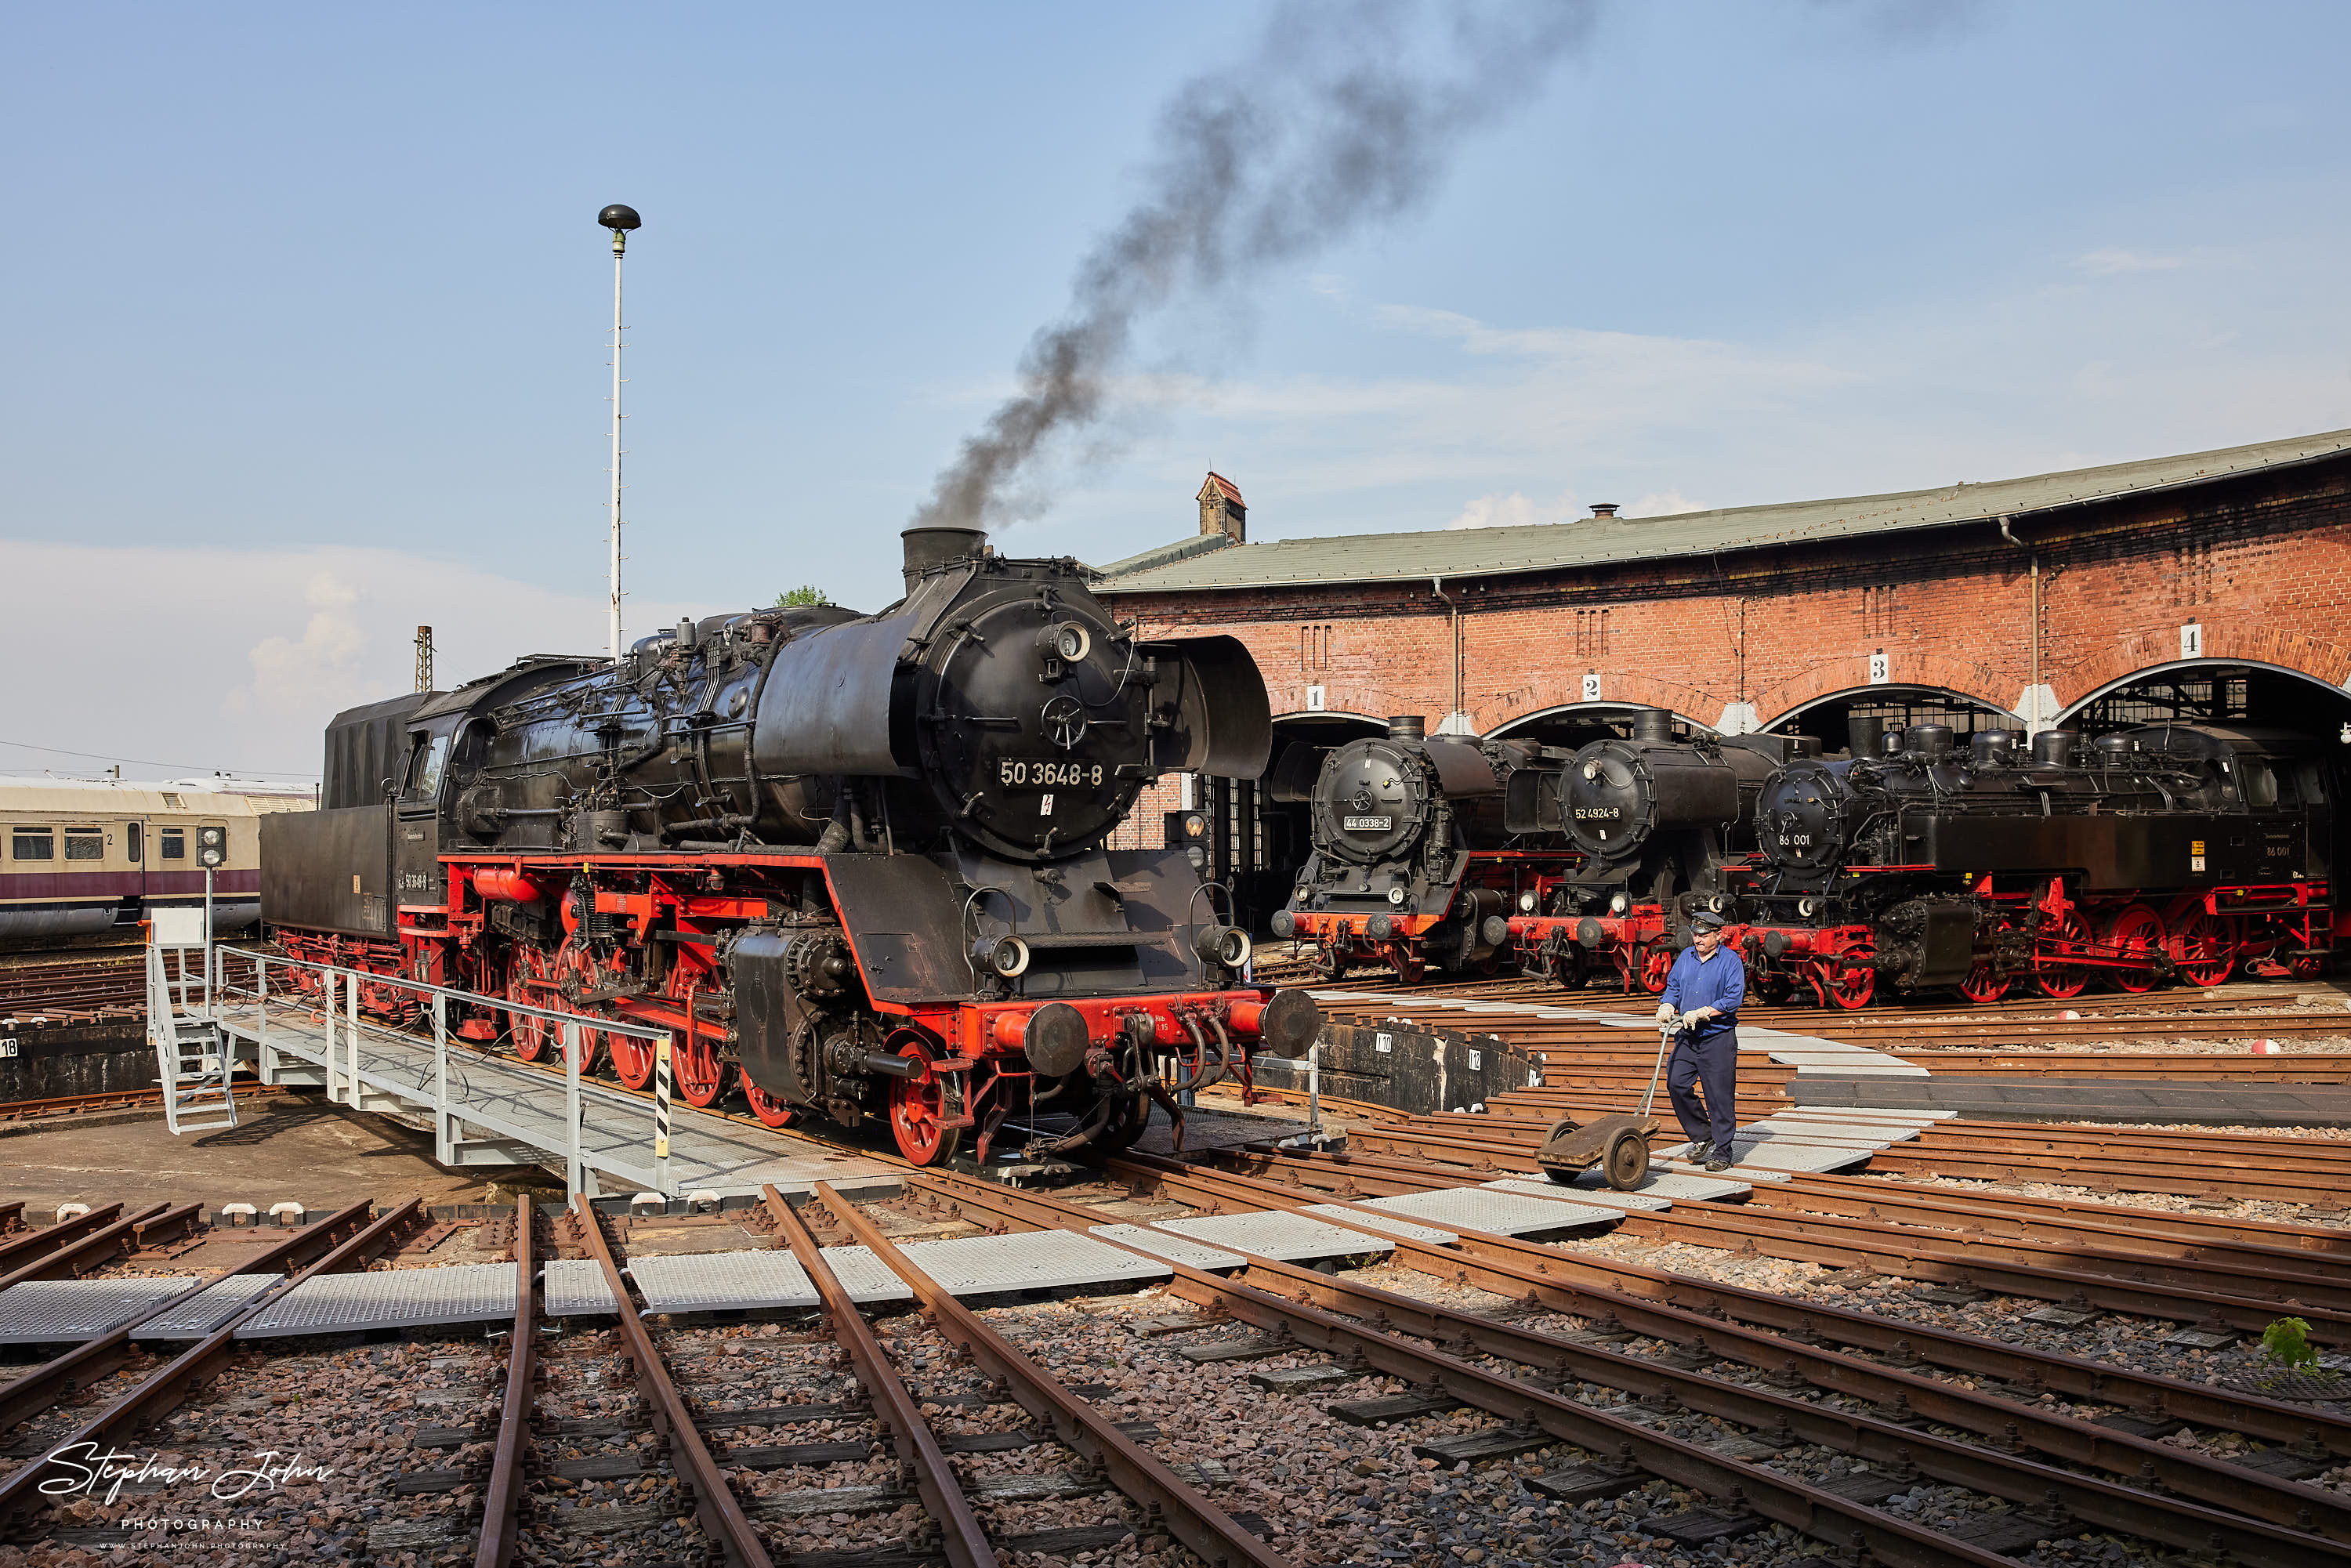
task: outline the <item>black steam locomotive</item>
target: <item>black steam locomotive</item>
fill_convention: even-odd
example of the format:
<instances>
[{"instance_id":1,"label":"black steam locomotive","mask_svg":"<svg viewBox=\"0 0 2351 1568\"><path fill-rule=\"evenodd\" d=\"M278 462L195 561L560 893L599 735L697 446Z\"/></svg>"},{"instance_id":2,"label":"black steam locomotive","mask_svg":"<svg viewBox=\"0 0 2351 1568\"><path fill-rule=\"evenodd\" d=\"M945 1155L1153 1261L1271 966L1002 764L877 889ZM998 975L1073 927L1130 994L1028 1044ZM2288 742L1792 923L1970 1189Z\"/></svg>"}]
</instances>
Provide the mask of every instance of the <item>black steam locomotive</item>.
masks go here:
<instances>
[{"instance_id":1,"label":"black steam locomotive","mask_svg":"<svg viewBox=\"0 0 2351 1568\"><path fill-rule=\"evenodd\" d=\"M2333 946L2331 768L2320 747L2290 732L2207 725L2161 725L2109 733L2091 743L2074 731L1977 731L1963 752L1948 727L1922 724L1886 736L1863 720L1844 758L1803 758L1775 774L1757 800L1754 822L1761 860L1743 942L1764 973L1811 984L1829 1003L1861 1006L1882 977L1905 989L1953 987L1973 1000L1994 1000L2022 978L2051 998L2075 996L2096 976L2136 992L2173 978L2216 986L2241 964L2273 964L2291 973L2315 974Z\"/></svg>"},{"instance_id":2,"label":"black steam locomotive","mask_svg":"<svg viewBox=\"0 0 2351 1568\"><path fill-rule=\"evenodd\" d=\"M1358 958L1384 963L1408 983L1429 970L1493 970L1510 946L1506 913L1523 896L1537 896L1573 867L1574 858L1560 828L1520 830L1508 821L1506 796L1513 779L1534 768L1555 768L1564 753L1522 742L1481 742L1426 735L1423 716L1391 717L1386 736L1359 739L1328 750L1295 745L1285 753L1269 791L1275 800L1311 803L1314 848L1284 909L1270 921L1275 935L1312 941L1323 973L1336 977Z\"/></svg>"},{"instance_id":3,"label":"black steam locomotive","mask_svg":"<svg viewBox=\"0 0 2351 1568\"><path fill-rule=\"evenodd\" d=\"M753 1112L773 1125L815 1112L850 1127L883 1116L909 1161L944 1160L973 1132L980 1160L1006 1118L1075 1113L1076 1126L1036 1147L1119 1146L1139 1134L1167 1073L1183 1088L1247 1072L1255 1051L1301 1053L1320 1024L1310 998L1247 983L1250 947L1180 851L1111 851L1104 844L1154 778L1174 768L1254 778L1270 748L1270 706L1255 662L1229 637L1142 643L1093 598L1074 561L1004 559L974 530L916 528L904 534L904 598L877 615L815 606L714 616L642 640L623 660L538 657L448 694L423 694L340 715L328 732L324 810L266 827L262 915L289 955L672 1030L679 1092L696 1105L715 1102L737 1073ZM459 1035L534 1058L559 1048L543 1019L486 1006L455 1021ZM633 1037L589 1029L582 1057L642 1087L654 1053ZM363 1004L399 1017L402 993L361 982Z\"/></svg>"},{"instance_id":4,"label":"black steam locomotive","mask_svg":"<svg viewBox=\"0 0 2351 1568\"><path fill-rule=\"evenodd\" d=\"M1751 804L1777 767L1813 745L1809 738L1756 736L1677 740L1667 711L1646 707L1633 714L1630 736L1590 741L1560 766L1520 771L1509 780L1506 821L1514 831L1562 832L1581 856L1572 873L1546 886L1523 892L1507 926L1523 965L1573 987L1608 973L1625 988L1661 989L1674 956L1687 936L1687 913L1699 905L1724 912L1747 880L1752 856Z\"/></svg>"}]
</instances>

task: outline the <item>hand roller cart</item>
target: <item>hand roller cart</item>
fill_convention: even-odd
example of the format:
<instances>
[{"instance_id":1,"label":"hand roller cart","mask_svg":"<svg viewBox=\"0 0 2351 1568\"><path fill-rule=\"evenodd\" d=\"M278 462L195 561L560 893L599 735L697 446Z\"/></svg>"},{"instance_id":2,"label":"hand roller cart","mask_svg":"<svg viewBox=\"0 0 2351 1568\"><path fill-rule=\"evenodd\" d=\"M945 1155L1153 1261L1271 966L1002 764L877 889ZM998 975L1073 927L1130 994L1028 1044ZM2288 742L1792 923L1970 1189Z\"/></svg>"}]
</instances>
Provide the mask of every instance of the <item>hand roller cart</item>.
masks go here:
<instances>
[{"instance_id":1,"label":"hand roller cart","mask_svg":"<svg viewBox=\"0 0 2351 1568\"><path fill-rule=\"evenodd\" d=\"M1660 1046L1653 1073L1638 1114L1609 1113L1582 1123L1567 1117L1552 1125L1534 1156L1550 1180L1572 1185L1582 1172L1598 1166L1610 1187L1626 1192L1639 1187L1649 1169L1649 1138L1662 1124L1651 1113L1662 1071L1682 1021L1677 1016L1660 1025Z\"/></svg>"}]
</instances>

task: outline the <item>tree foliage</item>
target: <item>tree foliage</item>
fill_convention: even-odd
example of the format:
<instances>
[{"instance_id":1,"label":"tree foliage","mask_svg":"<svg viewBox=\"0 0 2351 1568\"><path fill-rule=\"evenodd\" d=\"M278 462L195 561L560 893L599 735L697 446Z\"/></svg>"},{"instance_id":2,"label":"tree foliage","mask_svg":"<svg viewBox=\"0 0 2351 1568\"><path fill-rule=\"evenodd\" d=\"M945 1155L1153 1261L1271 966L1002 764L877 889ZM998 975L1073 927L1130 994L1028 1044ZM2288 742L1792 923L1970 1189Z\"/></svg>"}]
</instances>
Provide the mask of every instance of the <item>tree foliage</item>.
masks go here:
<instances>
[{"instance_id":1,"label":"tree foliage","mask_svg":"<svg viewBox=\"0 0 2351 1568\"><path fill-rule=\"evenodd\" d=\"M2319 1352L2308 1343L2308 1322L2298 1317L2283 1317L2268 1325L2262 1336L2262 1352L2268 1359L2289 1367L2304 1367L2316 1363Z\"/></svg>"},{"instance_id":2,"label":"tree foliage","mask_svg":"<svg viewBox=\"0 0 2351 1568\"><path fill-rule=\"evenodd\" d=\"M803 584L779 594L775 601L775 608L830 605L831 601L820 588L810 584Z\"/></svg>"}]
</instances>

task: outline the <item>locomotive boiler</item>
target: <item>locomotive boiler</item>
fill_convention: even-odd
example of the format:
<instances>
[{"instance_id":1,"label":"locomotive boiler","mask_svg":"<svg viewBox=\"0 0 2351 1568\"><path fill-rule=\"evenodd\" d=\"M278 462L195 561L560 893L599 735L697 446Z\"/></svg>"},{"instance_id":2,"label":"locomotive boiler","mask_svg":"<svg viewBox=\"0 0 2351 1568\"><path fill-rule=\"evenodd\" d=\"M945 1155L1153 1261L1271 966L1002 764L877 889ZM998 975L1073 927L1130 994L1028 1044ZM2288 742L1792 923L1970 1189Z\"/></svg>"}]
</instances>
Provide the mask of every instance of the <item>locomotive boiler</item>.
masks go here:
<instances>
[{"instance_id":1,"label":"locomotive boiler","mask_svg":"<svg viewBox=\"0 0 2351 1568\"><path fill-rule=\"evenodd\" d=\"M1918 724L1897 735L1858 734L1849 758L1798 759L1769 779L1756 803L1755 829L1763 864L1742 943L1767 975L1810 985L1825 1003L1862 1006L1882 978L1906 989L1952 986L1973 1000L1994 1000L2022 978L2054 998L2074 996L2099 975L2133 992L2175 977L2216 986L2241 962L2272 961L2295 973L2314 973L2332 946L2330 770L2315 744L2287 731L2176 723L2117 731L2088 743L2075 731L1978 731L1962 750L1949 727Z\"/></svg>"},{"instance_id":2,"label":"locomotive boiler","mask_svg":"<svg viewBox=\"0 0 2351 1568\"><path fill-rule=\"evenodd\" d=\"M1043 1149L1131 1143L1166 1091L1247 1074L1255 1051L1302 1052L1320 1023L1308 997L1247 983L1249 945L1180 851L1110 850L1106 841L1155 778L1175 768L1255 778L1270 748L1270 708L1255 662L1229 637L1144 641L1109 615L1073 561L1004 559L974 529L914 528L904 534L904 598L875 615L821 605L711 616L642 640L622 660L539 656L448 694L427 694L340 715L329 732L325 810L268 828L262 913L289 954L671 1030L680 1093L707 1105L736 1079L756 1114L774 1125L813 1112L849 1127L883 1119L910 1161L945 1160L971 1134L980 1159L1010 1118ZM533 1059L559 1048L543 1019L486 1006L457 1021L457 1033ZM589 1028L581 1054L640 1087L653 1071L645 1042ZM362 1003L397 1015L399 994L361 981ZM1066 1113L1076 1124L1048 1138L1030 1124Z\"/></svg>"},{"instance_id":3,"label":"locomotive boiler","mask_svg":"<svg viewBox=\"0 0 2351 1568\"><path fill-rule=\"evenodd\" d=\"M1337 976L1356 957L1384 963L1408 982L1432 968L1453 971L1498 966L1510 946L1506 915L1522 892L1562 875L1574 862L1558 828L1520 831L1506 821L1505 797L1513 779L1557 766L1564 753L1529 743L1428 737L1420 716L1392 716L1385 736L1358 739L1324 752L1299 746L1285 754L1274 783L1274 798L1311 803L1313 848L1285 908L1271 920L1275 935L1312 940L1323 972Z\"/></svg>"}]
</instances>

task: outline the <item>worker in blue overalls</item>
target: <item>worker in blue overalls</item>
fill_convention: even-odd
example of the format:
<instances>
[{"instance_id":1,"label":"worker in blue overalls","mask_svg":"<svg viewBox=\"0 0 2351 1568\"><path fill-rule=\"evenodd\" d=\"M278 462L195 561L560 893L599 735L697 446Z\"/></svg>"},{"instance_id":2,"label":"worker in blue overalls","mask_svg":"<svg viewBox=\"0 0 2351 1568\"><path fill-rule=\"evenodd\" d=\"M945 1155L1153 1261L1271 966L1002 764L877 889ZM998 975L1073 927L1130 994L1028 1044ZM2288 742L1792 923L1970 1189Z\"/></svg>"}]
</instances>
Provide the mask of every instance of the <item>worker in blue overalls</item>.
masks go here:
<instances>
[{"instance_id":1,"label":"worker in blue overalls","mask_svg":"<svg viewBox=\"0 0 2351 1568\"><path fill-rule=\"evenodd\" d=\"M1693 944L1677 956L1670 970L1656 1015L1660 1024L1680 1023L1667 1072L1668 1095L1682 1129L1692 1146L1687 1158L1710 1171L1727 1170L1735 1153L1736 1014L1745 996L1745 968L1738 953L1721 951L1722 917L1703 910L1692 917Z\"/></svg>"}]
</instances>

